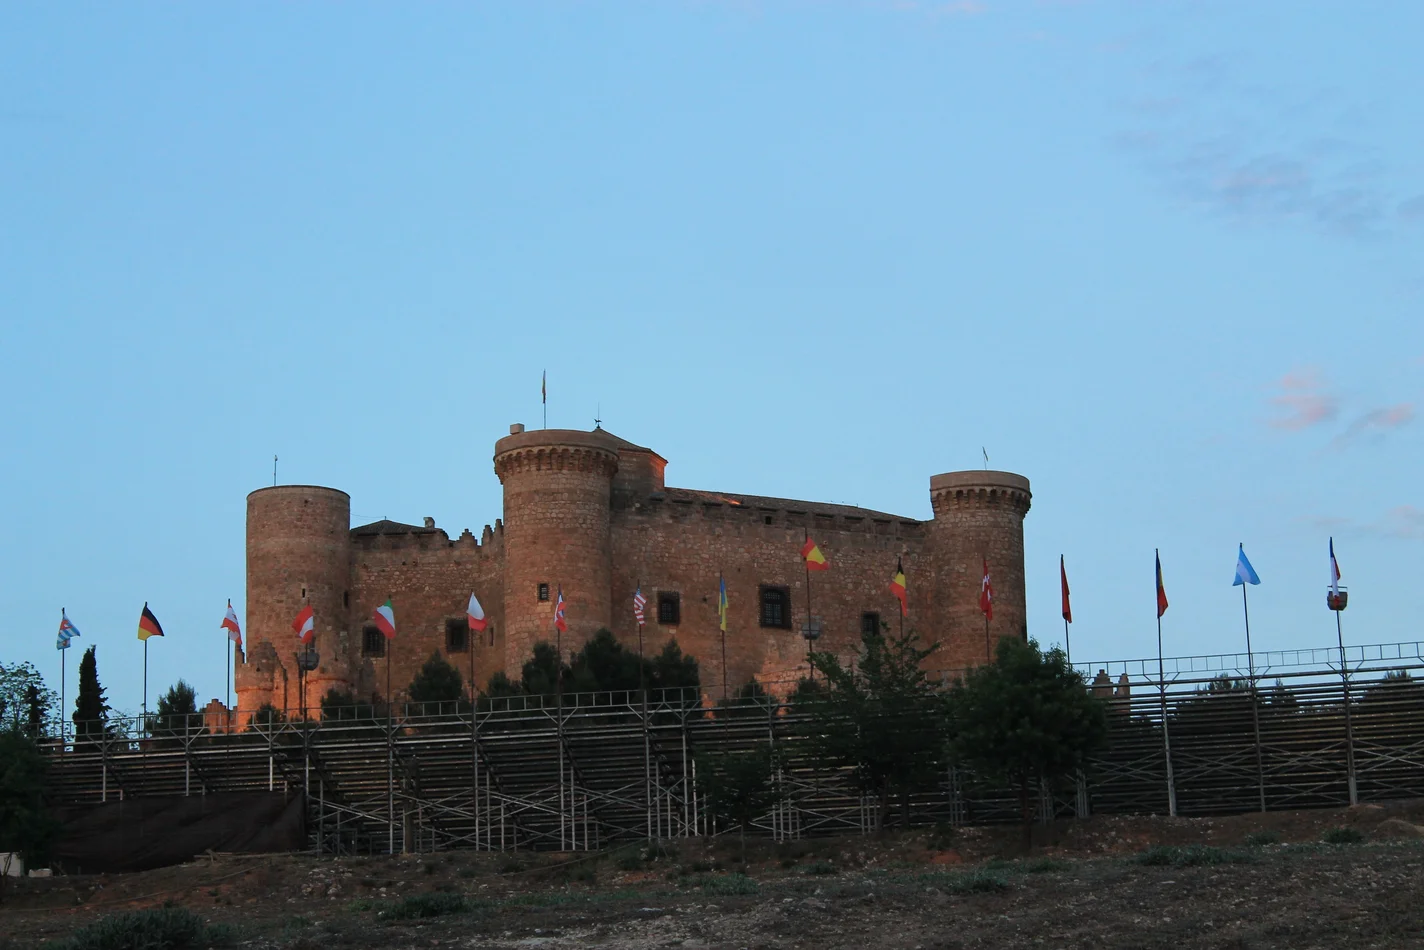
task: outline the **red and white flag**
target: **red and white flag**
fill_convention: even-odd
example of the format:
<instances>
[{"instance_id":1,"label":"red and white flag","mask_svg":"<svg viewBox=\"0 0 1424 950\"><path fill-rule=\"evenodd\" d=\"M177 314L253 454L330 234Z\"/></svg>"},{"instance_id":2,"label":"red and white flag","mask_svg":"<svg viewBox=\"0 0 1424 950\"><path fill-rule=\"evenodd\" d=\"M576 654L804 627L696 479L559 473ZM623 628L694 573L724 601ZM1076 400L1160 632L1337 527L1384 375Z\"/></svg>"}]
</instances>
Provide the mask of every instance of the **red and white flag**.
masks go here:
<instances>
[{"instance_id":1,"label":"red and white flag","mask_svg":"<svg viewBox=\"0 0 1424 950\"><path fill-rule=\"evenodd\" d=\"M303 606L292 622L292 628L301 643L310 643L314 633L314 609L308 604Z\"/></svg>"},{"instance_id":2,"label":"red and white flag","mask_svg":"<svg viewBox=\"0 0 1424 950\"><path fill-rule=\"evenodd\" d=\"M1330 581L1332 596L1338 600L1340 592L1339 587L1339 583L1341 576L1338 564L1333 547L1333 536L1329 541L1330 569Z\"/></svg>"},{"instance_id":3,"label":"red and white flag","mask_svg":"<svg viewBox=\"0 0 1424 950\"><path fill-rule=\"evenodd\" d=\"M640 586L635 592L633 600L633 611L637 625L641 627L645 625L645 619L644 608L646 604L646 599L642 596Z\"/></svg>"},{"instance_id":4,"label":"red and white flag","mask_svg":"<svg viewBox=\"0 0 1424 950\"><path fill-rule=\"evenodd\" d=\"M486 629L487 623L483 609L476 596L472 592L467 608L467 616L469 627L472 631L482 632Z\"/></svg>"},{"instance_id":5,"label":"red and white flag","mask_svg":"<svg viewBox=\"0 0 1424 950\"><path fill-rule=\"evenodd\" d=\"M1065 622L1072 623L1072 618L1069 584L1066 575L1066 568L1063 555L1060 555L1060 566L1061 586L1062 608L1061 613Z\"/></svg>"},{"instance_id":6,"label":"red and white flag","mask_svg":"<svg viewBox=\"0 0 1424 950\"><path fill-rule=\"evenodd\" d=\"M554 624L558 631L563 632L567 632L567 626L565 616L565 603L560 587L555 607Z\"/></svg>"},{"instance_id":7,"label":"red and white flag","mask_svg":"<svg viewBox=\"0 0 1424 950\"><path fill-rule=\"evenodd\" d=\"M241 632L237 616L229 598L227 605L226 614L219 628L228 630L228 638L241 647L242 643L242 639Z\"/></svg>"},{"instance_id":8,"label":"red and white flag","mask_svg":"<svg viewBox=\"0 0 1424 950\"><path fill-rule=\"evenodd\" d=\"M983 575L979 605L988 622L992 620L992 614L993 596L989 566L986 558L983 563Z\"/></svg>"}]
</instances>

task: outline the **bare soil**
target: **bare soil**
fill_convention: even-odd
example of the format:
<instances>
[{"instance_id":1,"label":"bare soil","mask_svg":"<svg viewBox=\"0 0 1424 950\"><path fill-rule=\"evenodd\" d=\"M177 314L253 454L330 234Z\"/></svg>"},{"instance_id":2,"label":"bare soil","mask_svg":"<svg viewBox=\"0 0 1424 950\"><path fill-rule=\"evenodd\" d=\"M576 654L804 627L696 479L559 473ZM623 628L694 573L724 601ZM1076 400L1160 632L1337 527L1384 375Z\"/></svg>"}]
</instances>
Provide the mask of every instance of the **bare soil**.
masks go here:
<instances>
[{"instance_id":1,"label":"bare soil","mask_svg":"<svg viewBox=\"0 0 1424 950\"><path fill-rule=\"evenodd\" d=\"M447 853L386 858L321 858L307 855L209 856L184 866L133 874L59 877L14 882L0 911L0 946L35 946L114 912L169 904L188 908L233 929L236 946L298 950L455 946L474 948L746 948L750 950L924 948L1369 948L1424 947L1424 801L1380 806L1197 819L1100 817L1039 827L1033 854L1019 856L1019 830L1012 828L939 829L871 838L808 839L784 844L749 840L744 863L736 839L679 841L659 847L629 845L598 855ZM1205 865L1143 864L1140 853L1157 845L1208 846L1222 851L1193 852ZM464 898L461 910L425 919L392 919L393 914L430 894ZM1325 844L1326 833L1344 827L1360 832L1359 843Z\"/></svg>"}]
</instances>

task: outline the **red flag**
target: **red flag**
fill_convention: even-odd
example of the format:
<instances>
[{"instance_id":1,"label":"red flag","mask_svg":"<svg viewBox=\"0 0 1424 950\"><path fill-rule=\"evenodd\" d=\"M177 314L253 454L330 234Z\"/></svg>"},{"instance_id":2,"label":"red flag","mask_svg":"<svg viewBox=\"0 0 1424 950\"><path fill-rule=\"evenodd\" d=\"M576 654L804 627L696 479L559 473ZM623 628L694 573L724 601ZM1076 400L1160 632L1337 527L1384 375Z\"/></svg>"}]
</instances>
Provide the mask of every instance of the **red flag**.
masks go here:
<instances>
[{"instance_id":1,"label":"red flag","mask_svg":"<svg viewBox=\"0 0 1424 950\"><path fill-rule=\"evenodd\" d=\"M992 621L992 612L993 596L989 566L986 558L983 563L983 576L979 606L988 621Z\"/></svg>"},{"instance_id":2,"label":"red flag","mask_svg":"<svg viewBox=\"0 0 1424 950\"><path fill-rule=\"evenodd\" d=\"M1072 623L1072 618L1070 600L1070 591L1068 582L1066 576L1066 569L1063 556L1061 554L1060 559L1061 591L1062 597L1062 616L1065 622Z\"/></svg>"},{"instance_id":3,"label":"red flag","mask_svg":"<svg viewBox=\"0 0 1424 950\"><path fill-rule=\"evenodd\" d=\"M563 632L567 632L567 626L565 616L565 602L560 588L558 592L555 608L555 626L558 631Z\"/></svg>"},{"instance_id":4,"label":"red flag","mask_svg":"<svg viewBox=\"0 0 1424 950\"><path fill-rule=\"evenodd\" d=\"M1163 582L1160 560L1160 552L1156 553L1156 582L1157 604L1157 616L1160 619L1169 606Z\"/></svg>"}]
</instances>

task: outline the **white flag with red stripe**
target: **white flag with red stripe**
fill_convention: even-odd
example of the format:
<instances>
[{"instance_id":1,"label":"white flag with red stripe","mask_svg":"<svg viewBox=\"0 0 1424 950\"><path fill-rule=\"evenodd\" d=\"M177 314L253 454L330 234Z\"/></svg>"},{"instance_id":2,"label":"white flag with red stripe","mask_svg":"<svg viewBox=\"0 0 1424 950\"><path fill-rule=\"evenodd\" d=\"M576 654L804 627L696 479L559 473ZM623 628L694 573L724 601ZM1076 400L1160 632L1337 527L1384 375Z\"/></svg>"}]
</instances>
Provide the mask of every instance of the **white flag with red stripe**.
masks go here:
<instances>
[{"instance_id":1,"label":"white flag with red stripe","mask_svg":"<svg viewBox=\"0 0 1424 950\"><path fill-rule=\"evenodd\" d=\"M481 632L486 629L487 623L483 609L476 596L472 592L467 609L467 616L470 630Z\"/></svg>"},{"instance_id":2,"label":"white flag with red stripe","mask_svg":"<svg viewBox=\"0 0 1424 950\"><path fill-rule=\"evenodd\" d=\"M242 639L240 627L237 616L229 598L227 605L226 615L219 628L228 630L228 638L241 647L242 643Z\"/></svg>"}]
</instances>

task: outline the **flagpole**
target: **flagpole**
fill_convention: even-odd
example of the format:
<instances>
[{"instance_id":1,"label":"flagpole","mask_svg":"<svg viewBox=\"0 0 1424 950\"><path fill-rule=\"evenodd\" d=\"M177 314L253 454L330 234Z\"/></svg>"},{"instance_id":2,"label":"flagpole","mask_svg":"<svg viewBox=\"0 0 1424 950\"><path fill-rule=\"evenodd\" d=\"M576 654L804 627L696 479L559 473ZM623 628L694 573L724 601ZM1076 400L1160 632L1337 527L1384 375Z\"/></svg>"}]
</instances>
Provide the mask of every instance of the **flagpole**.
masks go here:
<instances>
[{"instance_id":1,"label":"flagpole","mask_svg":"<svg viewBox=\"0 0 1424 950\"><path fill-rule=\"evenodd\" d=\"M1354 757L1350 691L1348 673L1344 648L1340 614L1341 610L1337 596L1336 605L1334 609L1337 621L1337 641L1339 648L1343 689L1346 736L1347 768L1347 780L1350 806L1358 804L1357 786Z\"/></svg>"},{"instance_id":2,"label":"flagpole","mask_svg":"<svg viewBox=\"0 0 1424 950\"><path fill-rule=\"evenodd\" d=\"M566 843L565 782L565 751L562 739L563 731L563 705L561 669L562 665L562 630L559 623L558 608L556 601L555 627L556 633L556 662L554 670L556 693L556 736L559 760L559 806L560 828L560 850L565 850ZM561 583L558 588L558 598L562 599Z\"/></svg>"},{"instance_id":3,"label":"flagpole","mask_svg":"<svg viewBox=\"0 0 1424 950\"><path fill-rule=\"evenodd\" d=\"M143 701L142 705L143 713L143 719L141 736L146 736L148 723L147 712L147 684L148 662L148 638L146 637L143 642L144 646L143 671Z\"/></svg>"},{"instance_id":4,"label":"flagpole","mask_svg":"<svg viewBox=\"0 0 1424 950\"><path fill-rule=\"evenodd\" d=\"M388 854L394 855L394 840L395 818L394 810L393 755L393 715L394 699L391 689L391 655L393 651L393 639L388 639L386 645L386 694L388 709L388 819Z\"/></svg>"},{"instance_id":5,"label":"flagpole","mask_svg":"<svg viewBox=\"0 0 1424 950\"><path fill-rule=\"evenodd\" d=\"M1165 686L1161 616L1164 611L1160 567L1160 550L1155 550L1157 570L1156 579L1158 603L1157 610L1157 637L1159 672L1159 693L1162 724L1169 808L1169 816L1177 817L1177 804L1171 752Z\"/></svg>"},{"instance_id":6,"label":"flagpole","mask_svg":"<svg viewBox=\"0 0 1424 950\"><path fill-rule=\"evenodd\" d=\"M650 759L650 741L648 725L647 694L645 686L644 657L644 624L640 619L637 623L638 634L639 680L639 692L641 704L641 716L644 745L646 837L651 841L653 837L653 802ZM638 579L635 595L641 593L641 578Z\"/></svg>"},{"instance_id":7,"label":"flagpole","mask_svg":"<svg viewBox=\"0 0 1424 950\"><path fill-rule=\"evenodd\" d=\"M725 609L722 604L725 590L725 575L719 572L719 583L718 602L719 624L721 639L722 681L722 697L725 701L728 697L726 639L726 628Z\"/></svg>"},{"instance_id":8,"label":"flagpole","mask_svg":"<svg viewBox=\"0 0 1424 950\"><path fill-rule=\"evenodd\" d=\"M1254 741L1258 780L1259 805L1261 813L1266 811L1266 805L1264 781L1263 755L1261 745L1257 685L1249 626L1249 612L1247 600L1247 584L1243 578L1241 585L1243 597L1243 613L1248 654L1248 670L1250 678L1250 696L1252 708Z\"/></svg>"},{"instance_id":9,"label":"flagpole","mask_svg":"<svg viewBox=\"0 0 1424 950\"><path fill-rule=\"evenodd\" d=\"M1065 657L1070 667L1071 665L1071 646L1069 632L1069 621L1064 617L1065 639Z\"/></svg>"},{"instance_id":10,"label":"flagpole","mask_svg":"<svg viewBox=\"0 0 1424 950\"><path fill-rule=\"evenodd\" d=\"M803 556L803 562L805 569L807 601L808 606L807 610L806 627L807 634L811 633L813 620L812 607L811 580L809 566L809 559ZM814 682L813 641L811 637L807 635L806 640L807 644L808 676L809 681ZM809 540L809 532L807 528L803 533L805 540Z\"/></svg>"},{"instance_id":11,"label":"flagpole","mask_svg":"<svg viewBox=\"0 0 1424 950\"><path fill-rule=\"evenodd\" d=\"M227 720L224 730L224 735L229 734L232 717L231 712L231 671L232 657L231 650L231 645L225 649L225 716ZM225 636L223 641L231 643L230 638Z\"/></svg>"},{"instance_id":12,"label":"flagpole","mask_svg":"<svg viewBox=\"0 0 1424 950\"><path fill-rule=\"evenodd\" d=\"M61 742L60 747L61 755L66 751L65 707L65 699L66 657L68 646L67 642L61 650L61 695L60 718L60 736Z\"/></svg>"}]
</instances>

